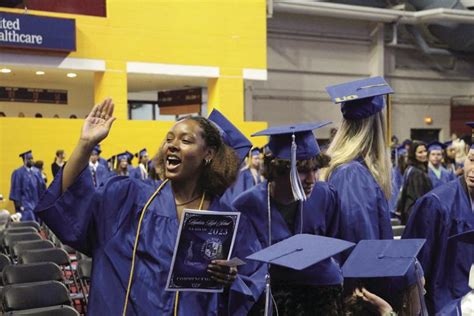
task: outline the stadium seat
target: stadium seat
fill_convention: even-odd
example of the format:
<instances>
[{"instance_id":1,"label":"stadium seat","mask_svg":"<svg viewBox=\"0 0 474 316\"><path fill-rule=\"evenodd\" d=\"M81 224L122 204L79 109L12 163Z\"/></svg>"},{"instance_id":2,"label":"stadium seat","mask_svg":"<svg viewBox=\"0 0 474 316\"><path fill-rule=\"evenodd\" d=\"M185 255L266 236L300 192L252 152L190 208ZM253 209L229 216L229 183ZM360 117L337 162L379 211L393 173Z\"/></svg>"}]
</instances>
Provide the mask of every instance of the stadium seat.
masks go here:
<instances>
[{"instance_id":1,"label":"stadium seat","mask_svg":"<svg viewBox=\"0 0 474 316\"><path fill-rule=\"evenodd\" d=\"M43 282L28 283L8 285L3 288L2 303L5 312L16 310L20 310L44 307L59 305L71 305L68 291L64 284L57 281L47 281Z\"/></svg>"},{"instance_id":2,"label":"stadium seat","mask_svg":"<svg viewBox=\"0 0 474 316\"><path fill-rule=\"evenodd\" d=\"M27 283L46 281L62 281L63 277L62 272L58 265L54 263L50 262L40 262L42 263L20 264L16 265L12 265L5 267L3 274L3 279L4 285Z\"/></svg>"},{"instance_id":3,"label":"stadium seat","mask_svg":"<svg viewBox=\"0 0 474 316\"><path fill-rule=\"evenodd\" d=\"M64 306L57 306L41 308L16 311L9 312L4 314L6 316L8 315L13 316L78 316L80 315L73 307L62 305Z\"/></svg>"},{"instance_id":4,"label":"stadium seat","mask_svg":"<svg viewBox=\"0 0 474 316\"><path fill-rule=\"evenodd\" d=\"M13 256L18 257L23 253L26 251L30 250L45 249L49 249L54 248L54 245L51 241L47 240L36 240L34 241L27 241L17 242L13 247Z\"/></svg>"},{"instance_id":5,"label":"stadium seat","mask_svg":"<svg viewBox=\"0 0 474 316\"><path fill-rule=\"evenodd\" d=\"M20 222L11 222L9 225L9 227L32 227L36 229L36 231L39 231L40 229L40 225L38 222L34 221L24 221Z\"/></svg>"}]
</instances>

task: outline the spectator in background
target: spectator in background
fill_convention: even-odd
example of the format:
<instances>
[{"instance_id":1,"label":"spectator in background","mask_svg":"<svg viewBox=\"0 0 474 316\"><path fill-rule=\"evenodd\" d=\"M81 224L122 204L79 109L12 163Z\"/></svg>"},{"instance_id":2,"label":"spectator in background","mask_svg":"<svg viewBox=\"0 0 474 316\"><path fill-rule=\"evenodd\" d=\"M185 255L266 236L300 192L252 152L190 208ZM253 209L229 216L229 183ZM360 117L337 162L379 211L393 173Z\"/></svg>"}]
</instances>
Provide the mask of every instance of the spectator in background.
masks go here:
<instances>
[{"instance_id":1,"label":"spectator in background","mask_svg":"<svg viewBox=\"0 0 474 316\"><path fill-rule=\"evenodd\" d=\"M35 116L35 118L43 118L43 115L40 113L36 113Z\"/></svg>"},{"instance_id":2,"label":"spectator in background","mask_svg":"<svg viewBox=\"0 0 474 316\"><path fill-rule=\"evenodd\" d=\"M55 118L60 118L58 114L56 114L52 117Z\"/></svg>"},{"instance_id":3,"label":"spectator in background","mask_svg":"<svg viewBox=\"0 0 474 316\"><path fill-rule=\"evenodd\" d=\"M33 211L39 201L40 197L46 188L45 184L39 173L33 169L33 164L34 164L32 152L30 150L19 155L23 161L23 166L17 169L12 173L11 182L10 198L14 203L16 212L22 214L21 220L34 220L35 218Z\"/></svg>"},{"instance_id":4,"label":"spectator in background","mask_svg":"<svg viewBox=\"0 0 474 316\"><path fill-rule=\"evenodd\" d=\"M429 169L428 174L432 182L433 188L435 188L443 184L455 179L454 173L449 171L442 166L443 152L445 145L441 143L437 142L433 142L428 145L429 165Z\"/></svg>"},{"instance_id":5,"label":"spectator in background","mask_svg":"<svg viewBox=\"0 0 474 316\"><path fill-rule=\"evenodd\" d=\"M93 183L96 188L103 184L109 177L109 173L106 167L105 167L99 163L99 160L100 148L97 144L93 149L90 156L89 162L89 166L91 173L93 181Z\"/></svg>"},{"instance_id":6,"label":"spectator in background","mask_svg":"<svg viewBox=\"0 0 474 316\"><path fill-rule=\"evenodd\" d=\"M61 168L62 168L65 163L65 154L64 150L61 149L56 151L56 155L54 159L54 161L51 166L52 173L54 178Z\"/></svg>"},{"instance_id":7,"label":"spectator in background","mask_svg":"<svg viewBox=\"0 0 474 316\"><path fill-rule=\"evenodd\" d=\"M77 119L77 116L74 114L72 114L68 117L71 119Z\"/></svg>"},{"instance_id":8,"label":"spectator in background","mask_svg":"<svg viewBox=\"0 0 474 316\"><path fill-rule=\"evenodd\" d=\"M6 117L6 114L4 112L0 112L0 117Z\"/></svg>"},{"instance_id":9,"label":"spectator in background","mask_svg":"<svg viewBox=\"0 0 474 316\"><path fill-rule=\"evenodd\" d=\"M399 201L398 200L397 211L401 216L402 224L406 225L411 211L411 207L415 204L416 200L431 190L433 187L432 183L428 175L428 154L426 146L423 142L413 141L413 142L408 153L408 164L409 166L406 171L404 177L404 183Z\"/></svg>"},{"instance_id":10,"label":"spectator in background","mask_svg":"<svg viewBox=\"0 0 474 316\"><path fill-rule=\"evenodd\" d=\"M34 167L41 176L46 186L47 182L47 177L45 173L43 168L44 166L44 162L41 160L39 160L34 163Z\"/></svg>"},{"instance_id":11,"label":"spectator in background","mask_svg":"<svg viewBox=\"0 0 474 316\"><path fill-rule=\"evenodd\" d=\"M18 117L23 118L25 117L25 114L23 112L19 112Z\"/></svg>"}]
</instances>

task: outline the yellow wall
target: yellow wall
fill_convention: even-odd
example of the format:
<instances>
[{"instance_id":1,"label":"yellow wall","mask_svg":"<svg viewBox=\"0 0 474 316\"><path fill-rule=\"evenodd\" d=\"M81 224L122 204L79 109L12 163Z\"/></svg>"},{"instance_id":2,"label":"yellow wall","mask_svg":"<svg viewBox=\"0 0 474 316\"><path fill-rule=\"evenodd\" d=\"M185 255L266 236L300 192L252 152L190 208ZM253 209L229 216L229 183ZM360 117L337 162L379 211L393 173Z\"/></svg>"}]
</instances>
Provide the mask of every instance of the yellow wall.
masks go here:
<instances>
[{"instance_id":1,"label":"yellow wall","mask_svg":"<svg viewBox=\"0 0 474 316\"><path fill-rule=\"evenodd\" d=\"M109 138L102 145L104 158L127 149L134 152L146 146L150 152L155 151L172 123L167 122L127 121L127 84L126 61L220 67L220 78L209 80L209 106L217 108L248 135L267 126L265 122L243 122L244 106L242 69L247 68L266 69L266 0L144 0L129 1L119 0L108 0L107 5L107 14L105 18L34 11L28 11L32 14L72 18L76 19L77 52L70 53L68 57L106 60L106 72L94 74L94 99L96 103L106 96L112 96L116 104L117 121ZM32 148L35 160L44 160L49 181L51 177L50 167L56 150L60 148L70 154L77 140L83 120L12 118L0 118L0 193L8 199L11 172L22 164L18 154ZM2 8L1 11L23 13L23 10ZM259 138L254 140L256 145L263 145L265 139ZM11 203L6 203L7 207L11 208Z\"/></svg>"},{"instance_id":2,"label":"yellow wall","mask_svg":"<svg viewBox=\"0 0 474 316\"><path fill-rule=\"evenodd\" d=\"M49 184L52 180L51 167L56 149L64 149L67 156L70 155L78 139L83 120L57 119L11 118L0 118L0 159L1 163L0 174L0 194L3 194L5 200L8 200L11 172L22 165L22 161L18 154L31 149L35 160L43 160ZM103 157L107 158L115 154L128 150L134 153L143 148L147 148L151 155L155 153L173 122L119 120L115 122L111 132L106 140L101 143ZM239 124L239 127L248 138L252 133L264 127L264 124L257 122L246 122ZM0 208L4 207L11 211L15 208L10 201L0 202ZM252 140L256 146L264 146L265 138L258 137ZM134 164L138 163L135 158Z\"/></svg>"}]
</instances>

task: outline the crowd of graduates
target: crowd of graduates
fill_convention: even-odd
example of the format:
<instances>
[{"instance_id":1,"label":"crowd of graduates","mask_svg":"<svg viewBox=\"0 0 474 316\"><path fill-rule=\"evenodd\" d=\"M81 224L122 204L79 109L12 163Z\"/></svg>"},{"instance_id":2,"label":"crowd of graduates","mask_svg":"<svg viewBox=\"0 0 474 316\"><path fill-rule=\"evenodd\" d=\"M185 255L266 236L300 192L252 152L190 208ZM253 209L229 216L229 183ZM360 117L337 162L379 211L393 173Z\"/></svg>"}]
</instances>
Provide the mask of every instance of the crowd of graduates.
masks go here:
<instances>
[{"instance_id":1,"label":"crowd of graduates","mask_svg":"<svg viewBox=\"0 0 474 316\"><path fill-rule=\"evenodd\" d=\"M32 151L21 154L24 165L13 172L10 198L23 219L42 220L64 243L94 258L88 313L92 315L354 315L474 315L473 277L474 235L474 145L455 139L450 143L405 141L400 146L394 138L391 146L385 142L386 124L382 110L393 91L381 76L327 87L328 93L334 103L341 103L342 122L327 148L321 149L312 131L331 123L325 122L305 123L274 127L254 133L254 137L269 136L268 144L262 148L252 148L252 143L216 109L208 117L186 117L175 123L151 160L146 148L135 154L124 152L106 160L101 157L100 142L106 138L114 121L112 99L107 99L95 106L86 119L79 142L66 163L64 151L58 150L52 168L54 179L47 189L41 170L33 166ZM241 217L232 255L245 261L244 265L234 266L224 258L216 258L208 264L209 277L225 287L223 293L173 292L165 290L180 220L185 208L204 210L240 212ZM394 219L406 225L401 239L394 238L391 223ZM262 259L267 251L275 260ZM131 167L136 157L137 167Z\"/></svg>"}]
</instances>

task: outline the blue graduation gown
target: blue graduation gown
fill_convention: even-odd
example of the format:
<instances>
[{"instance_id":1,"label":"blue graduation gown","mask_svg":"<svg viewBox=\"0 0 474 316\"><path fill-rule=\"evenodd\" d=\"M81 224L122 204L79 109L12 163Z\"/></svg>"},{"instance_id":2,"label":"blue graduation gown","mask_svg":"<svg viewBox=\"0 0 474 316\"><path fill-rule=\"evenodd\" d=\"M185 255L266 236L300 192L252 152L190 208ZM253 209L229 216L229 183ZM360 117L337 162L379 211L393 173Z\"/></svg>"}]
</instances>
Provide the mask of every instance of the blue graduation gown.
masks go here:
<instances>
[{"instance_id":1,"label":"blue graduation gown","mask_svg":"<svg viewBox=\"0 0 474 316\"><path fill-rule=\"evenodd\" d=\"M340 200L341 222L340 226L341 238L356 243L363 239L393 239L388 202L383 192L380 187L364 164L357 160L355 160L335 168L328 181L337 191Z\"/></svg>"},{"instance_id":2,"label":"blue graduation gown","mask_svg":"<svg viewBox=\"0 0 474 316\"><path fill-rule=\"evenodd\" d=\"M456 178L454 174L443 167L440 167L441 171L441 174L439 179L431 168L428 168L428 174L433 186L433 188L435 188L455 179Z\"/></svg>"},{"instance_id":3,"label":"blue graduation gown","mask_svg":"<svg viewBox=\"0 0 474 316\"><path fill-rule=\"evenodd\" d=\"M392 168L391 179L392 189L392 193L391 197L389 201L389 209L391 213L395 213L397 203L403 183L404 178L399 168L398 167L394 167Z\"/></svg>"},{"instance_id":4,"label":"blue graduation gown","mask_svg":"<svg viewBox=\"0 0 474 316\"><path fill-rule=\"evenodd\" d=\"M109 167L108 168L108 164L107 160L101 157L99 157L98 161L100 165L101 165L106 168L107 171Z\"/></svg>"},{"instance_id":5,"label":"blue graduation gown","mask_svg":"<svg viewBox=\"0 0 474 316\"><path fill-rule=\"evenodd\" d=\"M238 175L236 180L233 184L223 195L221 199L221 203L225 204L226 206L231 207L233 201L242 193L250 189L256 185L261 182L256 183L252 175L250 170L248 169L241 169Z\"/></svg>"},{"instance_id":6,"label":"blue graduation gown","mask_svg":"<svg viewBox=\"0 0 474 316\"><path fill-rule=\"evenodd\" d=\"M100 164L99 164L96 169L96 172L95 177L96 177L95 181L96 187L98 187L105 183L110 176L111 178L111 175L107 169Z\"/></svg>"},{"instance_id":7,"label":"blue graduation gown","mask_svg":"<svg viewBox=\"0 0 474 316\"><path fill-rule=\"evenodd\" d=\"M11 178L11 187L9 199L18 203L23 209L16 208L16 212L22 213L22 221L31 220L35 220L33 211L39 201L41 196L45 190L45 184L40 173L32 169L33 168L27 169L24 165L14 171Z\"/></svg>"},{"instance_id":8,"label":"blue graduation gown","mask_svg":"<svg viewBox=\"0 0 474 316\"><path fill-rule=\"evenodd\" d=\"M436 316L462 316L461 305L461 299L457 299L447 304L440 312L436 313Z\"/></svg>"},{"instance_id":9,"label":"blue graduation gown","mask_svg":"<svg viewBox=\"0 0 474 316\"><path fill-rule=\"evenodd\" d=\"M300 211L296 213L295 227L290 230L282 215L272 202L271 206L272 226L272 245L290 237L296 233L305 233L332 237L336 237L338 232L338 201L336 193L327 183L317 182L310 197L303 205L303 224L301 228ZM312 285L316 286L341 284L343 280L342 273L338 263L334 259L330 258L301 271L274 266L272 270L272 280L278 280L297 285ZM232 205L238 211L245 215L257 233L258 239L264 248L268 247L268 209L267 200L268 192L267 187L268 181L264 182L239 195Z\"/></svg>"},{"instance_id":10,"label":"blue graduation gown","mask_svg":"<svg viewBox=\"0 0 474 316\"><path fill-rule=\"evenodd\" d=\"M430 315L440 311L443 306L456 299L461 297L471 290L468 286L469 271L474 260L474 246L461 243L448 243L448 237L474 228L474 214L471 209L471 202L462 184L465 179L461 177L431 191L419 199L414 205L402 238L426 238L427 240L418 257L425 274L427 293L425 297Z\"/></svg>"},{"instance_id":11,"label":"blue graduation gown","mask_svg":"<svg viewBox=\"0 0 474 316\"><path fill-rule=\"evenodd\" d=\"M151 187L128 177L113 177L98 189L94 188L89 168L85 168L68 190L61 195L62 171L49 188L35 211L47 224L63 242L84 253L93 257L92 281L88 311L88 315L121 315L125 298L132 258L132 251L141 210L155 190ZM173 315L175 292L164 291L166 284L179 226L171 184L167 183L149 206L142 223L137 252L134 277L126 315ZM211 293L181 292L179 296L178 315L246 315L252 304L260 295L264 287L264 269L257 270L264 265L250 263L240 267L238 277L229 290L221 294ZM244 257L260 249L260 245L242 216L232 256ZM212 199L210 210L223 210L218 199Z\"/></svg>"},{"instance_id":12,"label":"blue graduation gown","mask_svg":"<svg viewBox=\"0 0 474 316\"><path fill-rule=\"evenodd\" d=\"M134 168L130 171L129 177L139 180L144 181L148 179L148 174L147 174L145 179L142 178L142 175L141 170L139 165L138 167Z\"/></svg>"}]
</instances>

